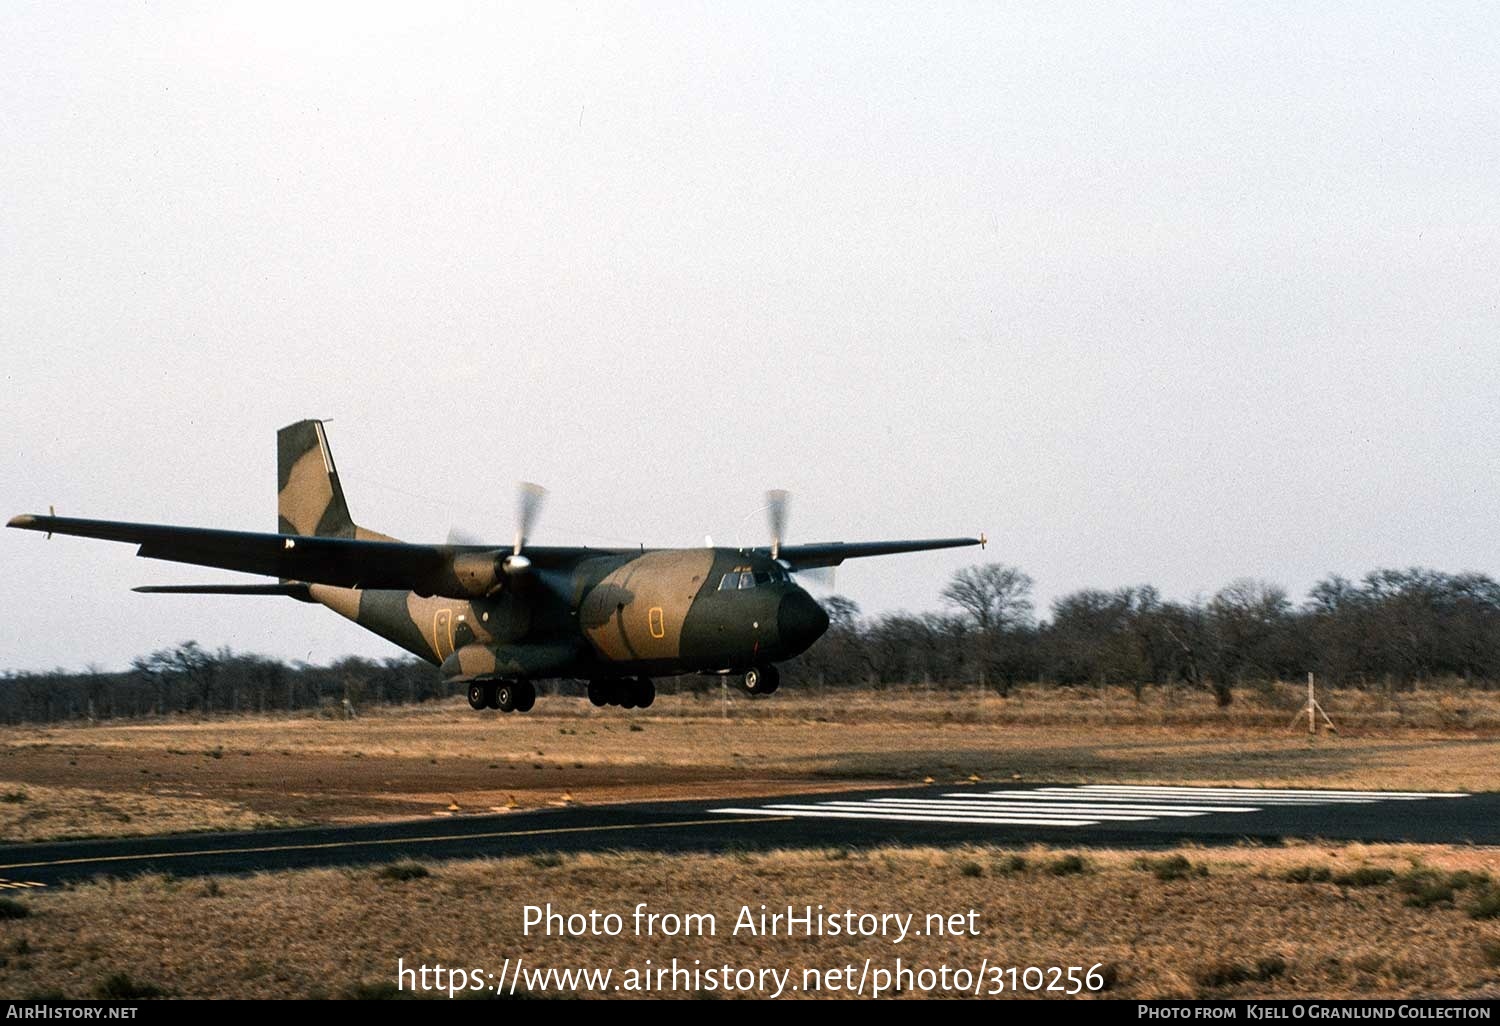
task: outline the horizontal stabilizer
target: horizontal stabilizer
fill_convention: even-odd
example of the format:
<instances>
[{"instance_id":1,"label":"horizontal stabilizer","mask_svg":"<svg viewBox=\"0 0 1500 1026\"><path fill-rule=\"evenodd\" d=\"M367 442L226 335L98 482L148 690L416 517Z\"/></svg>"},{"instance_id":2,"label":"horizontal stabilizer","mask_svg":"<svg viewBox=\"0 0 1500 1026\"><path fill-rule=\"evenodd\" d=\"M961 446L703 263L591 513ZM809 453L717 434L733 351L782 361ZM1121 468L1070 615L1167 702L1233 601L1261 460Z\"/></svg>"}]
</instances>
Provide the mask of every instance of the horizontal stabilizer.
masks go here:
<instances>
[{"instance_id":1,"label":"horizontal stabilizer","mask_svg":"<svg viewBox=\"0 0 1500 1026\"><path fill-rule=\"evenodd\" d=\"M141 586L133 588L133 592L154 594L235 595L242 596L246 595L291 597L304 602L312 602L309 585L302 583L280 583L274 584Z\"/></svg>"}]
</instances>

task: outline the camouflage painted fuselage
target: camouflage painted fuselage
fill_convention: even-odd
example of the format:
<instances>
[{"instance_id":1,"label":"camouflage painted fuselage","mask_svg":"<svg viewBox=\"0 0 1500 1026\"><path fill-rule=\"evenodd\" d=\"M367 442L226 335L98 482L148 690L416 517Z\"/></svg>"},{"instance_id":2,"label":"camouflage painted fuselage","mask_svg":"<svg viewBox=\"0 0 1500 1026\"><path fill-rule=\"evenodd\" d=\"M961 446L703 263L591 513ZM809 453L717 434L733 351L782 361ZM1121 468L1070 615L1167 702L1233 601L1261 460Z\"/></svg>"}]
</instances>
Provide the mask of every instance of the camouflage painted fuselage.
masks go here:
<instances>
[{"instance_id":1,"label":"camouflage painted fuselage","mask_svg":"<svg viewBox=\"0 0 1500 1026\"><path fill-rule=\"evenodd\" d=\"M655 550L583 557L570 570L536 570L536 579L490 598L458 599L387 590L361 590L312 585L311 598L442 669L446 678L458 681L497 677L581 677L659 676L738 669L790 658L806 650L826 629L827 620L817 603L766 558L730 549ZM719 587L726 574L748 574L761 580L748 589Z\"/></svg>"},{"instance_id":2,"label":"camouflage painted fuselage","mask_svg":"<svg viewBox=\"0 0 1500 1026\"><path fill-rule=\"evenodd\" d=\"M439 667L447 679L656 676L740 669L801 654L828 626L823 610L770 559L733 550L705 549L595 552L583 549L560 562L508 579L498 571L494 552L460 555L452 561L451 590L429 596L406 590L367 590L312 584L309 597ZM366 530L352 521L321 422L306 419L278 432L278 528L284 534L391 541L387 536ZM719 591L725 573L746 572L748 588Z\"/></svg>"}]
</instances>

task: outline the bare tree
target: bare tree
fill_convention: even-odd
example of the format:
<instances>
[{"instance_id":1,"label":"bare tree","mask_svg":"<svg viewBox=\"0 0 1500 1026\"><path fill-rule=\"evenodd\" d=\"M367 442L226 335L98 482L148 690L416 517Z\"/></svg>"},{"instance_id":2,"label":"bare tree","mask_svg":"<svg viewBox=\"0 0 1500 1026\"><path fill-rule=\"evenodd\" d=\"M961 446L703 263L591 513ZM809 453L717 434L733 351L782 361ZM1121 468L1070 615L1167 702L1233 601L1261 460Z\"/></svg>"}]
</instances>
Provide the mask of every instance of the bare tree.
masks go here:
<instances>
[{"instance_id":1,"label":"bare tree","mask_svg":"<svg viewBox=\"0 0 1500 1026\"><path fill-rule=\"evenodd\" d=\"M842 595L833 594L820 601L830 621L830 630L853 631L856 627L861 608L856 602Z\"/></svg>"},{"instance_id":2,"label":"bare tree","mask_svg":"<svg viewBox=\"0 0 1500 1026\"><path fill-rule=\"evenodd\" d=\"M998 563L969 566L956 572L940 594L944 601L968 614L981 634L1031 625L1034 606L1029 596L1035 581L1018 568Z\"/></svg>"},{"instance_id":3,"label":"bare tree","mask_svg":"<svg viewBox=\"0 0 1500 1026\"><path fill-rule=\"evenodd\" d=\"M1034 580L1018 568L999 563L974 565L957 571L941 594L944 601L966 613L975 631L979 684L987 685L998 638L1033 625L1033 607L1030 595ZM1007 672L1003 677L1002 694L1008 693L1013 673Z\"/></svg>"},{"instance_id":4,"label":"bare tree","mask_svg":"<svg viewBox=\"0 0 1500 1026\"><path fill-rule=\"evenodd\" d=\"M1208 604L1208 612L1213 622L1218 643L1215 691L1220 704L1227 705L1233 700L1228 684L1249 677L1266 681L1287 676L1297 668L1288 665L1289 631L1293 609L1285 590L1275 584L1242 577L1221 589Z\"/></svg>"}]
</instances>

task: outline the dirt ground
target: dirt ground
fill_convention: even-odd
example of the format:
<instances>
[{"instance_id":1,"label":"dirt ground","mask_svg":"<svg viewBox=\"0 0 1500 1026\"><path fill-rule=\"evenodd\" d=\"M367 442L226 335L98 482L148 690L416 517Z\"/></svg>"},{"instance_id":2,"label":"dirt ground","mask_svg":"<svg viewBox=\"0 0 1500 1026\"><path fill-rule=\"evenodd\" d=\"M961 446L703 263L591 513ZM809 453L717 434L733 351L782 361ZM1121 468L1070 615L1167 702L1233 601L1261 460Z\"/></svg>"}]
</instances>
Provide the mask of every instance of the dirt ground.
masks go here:
<instances>
[{"instance_id":1,"label":"dirt ground","mask_svg":"<svg viewBox=\"0 0 1500 1026\"><path fill-rule=\"evenodd\" d=\"M529 970L611 970L607 996L629 996L627 972L668 966L733 967L745 991L685 975L651 988L663 997L767 996L776 983L739 970L789 970L790 996L806 996L815 970L819 996L848 996L867 960L878 971L966 969L988 987L996 981L983 967L1050 967L1096 968L1104 997L1500 997L1500 860L1493 849L1299 845L1162 852L963 849L818 850L724 855L603 854L185 879L156 875L26 893L0 928L0 993L8 996L397 997L397 965L477 969L482 987L518 980L517 996L598 995L598 983L506 973L519 962ZM741 908L774 910L819 906L832 913L914 914L916 930L899 943L887 936L735 934ZM615 912L623 918L620 936L564 935L565 927L525 930L525 905L548 903L562 915ZM666 920L638 935L632 912L640 901L657 914L712 914L715 932L671 936ZM911 977L900 996L960 996L959 992ZM934 913L950 923L947 933L927 929Z\"/></svg>"},{"instance_id":2,"label":"dirt ground","mask_svg":"<svg viewBox=\"0 0 1500 1026\"><path fill-rule=\"evenodd\" d=\"M926 694L913 691L799 696L724 704L698 696L662 696L649 711L595 709L580 698L548 696L528 716L475 713L459 701L372 711L350 721L279 715L167 719L159 722L0 728L0 841L468 814L560 803L759 795L962 779L1500 791L1500 730L1487 697L1416 696L1401 707L1331 703L1342 733L1315 737L1288 727L1287 697L1216 711L1205 700L1137 703L1122 694L1104 703L1071 697Z\"/></svg>"},{"instance_id":3,"label":"dirt ground","mask_svg":"<svg viewBox=\"0 0 1500 1026\"><path fill-rule=\"evenodd\" d=\"M396 997L396 962L503 973L518 960L531 969L635 970L672 964L788 971L805 995L810 970L824 970L825 996L850 966L933 968L1098 966L1108 997L1500 996L1500 849L1288 843L1282 847L1185 848L1172 852L959 849L810 850L670 856L650 852L421 863L184 879L149 874L0 896L0 993L8 997ZM1312 737L1288 728L1297 693L1259 693L1223 711L1201 696L1106 694L934 694L916 688L884 693L779 696L770 702L664 695L650 711L597 710L578 698L548 696L530 716L475 714L459 701L366 712L354 721L272 715L0 729L0 837L16 840L478 813L551 803L751 795L961 779L1500 791L1500 700L1461 693L1329 696L1340 734ZM975 911L978 934L914 937L898 946L883 938L731 936L738 908L764 905L921 914ZM545 936L523 930L523 906L548 902L563 912L615 911L628 917L639 901L665 913L712 913L722 925L717 936ZM526 976L516 996L595 993L581 981ZM662 996L744 996L698 977ZM949 994L907 981L901 996Z\"/></svg>"}]
</instances>

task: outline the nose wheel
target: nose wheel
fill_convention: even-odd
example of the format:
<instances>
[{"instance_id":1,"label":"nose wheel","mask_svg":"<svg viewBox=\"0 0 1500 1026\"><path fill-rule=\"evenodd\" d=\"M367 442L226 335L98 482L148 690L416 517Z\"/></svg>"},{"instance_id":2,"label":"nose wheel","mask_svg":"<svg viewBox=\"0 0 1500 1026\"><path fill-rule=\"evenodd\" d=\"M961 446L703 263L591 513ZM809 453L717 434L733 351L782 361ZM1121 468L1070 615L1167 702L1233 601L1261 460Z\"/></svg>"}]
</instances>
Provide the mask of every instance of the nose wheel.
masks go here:
<instances>
[{"instance_id":1,"label":"nose wheel","mask_svg":"<svg viewBox=\"0 0 1500 1026\"><path fill-rule=\"evenodd\" d=\"M767 664L763 666L750 668L741 675L739 686L748 694L755 696L764 696L772 694L779 688L780 680L779 670L773 664Z\"/></svg>"}]
</instances>

